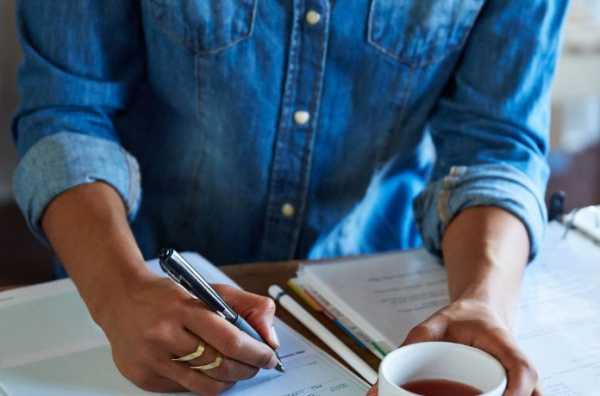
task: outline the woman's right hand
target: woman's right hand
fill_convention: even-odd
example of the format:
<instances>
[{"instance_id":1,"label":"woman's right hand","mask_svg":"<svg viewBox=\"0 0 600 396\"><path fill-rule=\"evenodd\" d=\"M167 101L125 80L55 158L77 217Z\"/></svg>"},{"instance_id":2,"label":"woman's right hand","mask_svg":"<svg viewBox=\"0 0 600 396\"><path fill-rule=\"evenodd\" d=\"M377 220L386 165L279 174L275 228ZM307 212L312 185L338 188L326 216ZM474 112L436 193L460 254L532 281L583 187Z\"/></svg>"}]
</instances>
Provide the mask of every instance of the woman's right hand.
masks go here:
<instances>
[{"instance_id":1,"label":"woman's right hand","mask_svg":"<svg viewBox=\"0 0 600 396\"><path fill-rule=\"evenodd\" d=\"M139 387L150 391L169 392L190 390L201 395L211 395L220 393L233 386L236 382L254 377L260 368L271 369L277 364L277 359L272 349L244 333L211 311L200 301L192 297L169 279L150 276L126 291L112 296L109 303L94 315L98 323L104 330L111 344L114 361L121 373ZM261 334L273 348L278 348L278 342L272 329L275 305L271 299L249 293L224 285L214 285L216 291ZM202 342L207 346L201 356L187 362L179 362L172 359L192 354ZM217 358L217 353L223 357L219 367L202 371L190 368L213 363Z\"/></svg>"},{"instance_id":2,"label":"woman's right hand","mask_svg":"<svg viewBox=\"0 0 600 396\"><path fill-rule=\"evenodd\" d=\"M164 392L190 390L201 395L214 395L231 387L235 382L255 376L259 368L273 368L277 362L275 354L267 345L255 340L209 310L170 279L158 277L149 270L130 230L123 201L113 188L101 181L75 187L62 193L51 202L42 218L42 226L56 253L72 279L95 321L100 325L110 341L114 360L121 373L139 387L149 390ZM273 348L278 347L278 342L272 329L275 305L271 299L238 290L228 286L215 285L215 288L236 312L244 317ZM202 355L188 362L172 361L196 351L201 341L207 345ZM206 365L216 361L218 352L223 356L220 364L212 369L194 370L189 367Z\"/></svg>"}]
</instances>

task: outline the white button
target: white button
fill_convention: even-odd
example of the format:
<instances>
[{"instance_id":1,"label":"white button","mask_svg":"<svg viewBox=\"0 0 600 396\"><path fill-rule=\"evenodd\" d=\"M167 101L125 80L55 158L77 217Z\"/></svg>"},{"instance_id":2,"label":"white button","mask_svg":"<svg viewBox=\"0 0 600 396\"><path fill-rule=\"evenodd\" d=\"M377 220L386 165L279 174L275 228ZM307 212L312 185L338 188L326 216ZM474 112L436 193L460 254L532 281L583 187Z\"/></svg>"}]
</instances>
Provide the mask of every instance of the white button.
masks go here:
<instances>
[{"instance_id":1,"label":"white button","mask_svg":"<svg viewBox=\"0 0 600 396\"><path fill-rule=\"evenodd\" d=\"M311 25L315 25L318 24L321 18L321 15L317 12L313 10L311 10L307 12L306 17L307 22Z\"/></svg>"},{"instance_id":2,"label":"white button","mask_svg":"<svg viewBox=\"0 0 600 396\"><path fill-rule=\"evenodd\" d=\"M294 120L296 124L302 125L306 124L309 120L310 119L310 115L308 112L304 111L298 111L294 113Z\"/></svg>"},{"instance_id":3,"label":"white button","mask_svg":"<svg viewBox=\"0 0 600 396\"><path fill-rule=\"evenodd\" d=\"M288 203L287 203L283 205L281 209L282 213L284 216L289 218L294 216L295 214L295 210L294 206Z\"/></svg>"}]
</instances>

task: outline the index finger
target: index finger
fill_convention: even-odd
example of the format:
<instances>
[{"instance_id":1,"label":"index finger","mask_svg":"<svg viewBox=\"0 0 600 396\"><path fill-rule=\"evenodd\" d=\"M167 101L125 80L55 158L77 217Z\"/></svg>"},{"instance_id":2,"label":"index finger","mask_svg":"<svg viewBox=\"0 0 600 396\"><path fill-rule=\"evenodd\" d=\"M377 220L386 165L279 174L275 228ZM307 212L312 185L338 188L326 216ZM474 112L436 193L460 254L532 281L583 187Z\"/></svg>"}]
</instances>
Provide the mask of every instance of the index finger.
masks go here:
<instances>
[{"instance_id":1,"label":"index finger","mask_svg":"<svg viewBox=\"0 0 600 396\"><path fill-rule=\"evenodd\" d=\"M184 325L188 330L207 342L217 350L227 357L252 366L265 369L270 369L275 367L278 362L274 351L267 345L253 338L236 327L223 318L203 307L190 308L190 312L185 316Z\"/></svg>"},{"instance_id":2,"label":"index finger","mask_svg":"<svg viewBox=\"0 0 600 396\"><path fill-rule=\"evenodd\" d=\"M490 334L490 339L481 339L482 342L475 342L473 346L489 353L500 361L507 371L507 387L504 395L530 395L540 391L537 372L527 358L518 348L512 337L504 332L500 332L500 334Z\"/></svg>"}]
</instances>

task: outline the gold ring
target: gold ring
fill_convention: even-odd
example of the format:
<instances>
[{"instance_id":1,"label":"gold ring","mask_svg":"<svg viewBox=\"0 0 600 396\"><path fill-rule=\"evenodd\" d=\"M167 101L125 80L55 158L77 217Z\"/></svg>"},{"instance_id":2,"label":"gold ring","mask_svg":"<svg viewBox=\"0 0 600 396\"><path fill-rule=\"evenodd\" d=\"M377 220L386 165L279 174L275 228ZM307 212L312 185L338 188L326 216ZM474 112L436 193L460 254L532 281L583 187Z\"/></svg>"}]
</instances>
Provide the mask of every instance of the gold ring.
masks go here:
<instances>
[{"instance_id":1,"label":"gold ring","mask_svg":"<svg viewBox=\"0 0 600 396\"><path fill-rule=\"evenodd\" d=\"M222 361L223 357L220 353L217 353L217 356L215 360L211 363L205 365L199 366L192 366L191 369L195 370L204 371L213 369L219 367Z\"/></svg>"},{"instance_id":2,"label":"gold ring","mask_svg":"<svg viewBox=\"0 0 600 396\"><path fill-rule=\"evenodd\" d=\"M201 340L198 347L196 351L188 355L181 357L173 359L171 360L173 361L182 362L186 362L192 360L201 356L204 352L206 344L203 340Z\"/></svg>"}]
</instances>

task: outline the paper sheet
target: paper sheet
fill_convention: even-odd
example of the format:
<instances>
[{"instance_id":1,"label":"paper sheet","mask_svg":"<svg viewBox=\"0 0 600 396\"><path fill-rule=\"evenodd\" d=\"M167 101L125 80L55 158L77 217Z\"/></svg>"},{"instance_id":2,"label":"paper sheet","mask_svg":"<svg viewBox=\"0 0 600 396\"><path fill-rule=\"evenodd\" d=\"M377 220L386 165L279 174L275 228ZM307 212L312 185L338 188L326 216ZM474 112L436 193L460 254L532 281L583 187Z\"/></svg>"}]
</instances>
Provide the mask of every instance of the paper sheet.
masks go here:
<instances>
[{"instance_id":1,"label":"paper sheet","mask_svg":"<svg viewBox=\"0 0 600 396\"><path fill-rule=\"evenodd\" d=\"M600 395L600 250L578 233L570 232L564 240L564 229L554 224L548 230L545 245L538 258L526 271L515 323L515 331L521 347L530 358L537 369L546 392L550 396L585 396Z\"/></svg>"},{"instance_id":2,"label":"paper sheet","mask_svg":"<svg viewBox=\"0 0 600 396\"><path fill-rule=\"evenodd\" d=\"M0 395L42 395L46 396L93 395L156 395L140 389L121 376L113 363L109 345L101 330L94 324L70 279L0 293L0 390ZM300 395L304 396L336 394L343 395L365 395L368 385L280 321L275 322L282 346L278 352L286 369L286 375L273 370L262 370L253 379L239 383L223 395L275 395L279 396ZM186 258L204 274L210 282L232 283L230 279L218 270L213 271L197 256L186 254Z\"/></svg>"}]
</instances>

